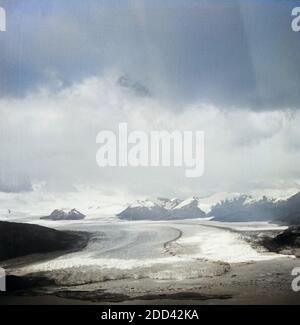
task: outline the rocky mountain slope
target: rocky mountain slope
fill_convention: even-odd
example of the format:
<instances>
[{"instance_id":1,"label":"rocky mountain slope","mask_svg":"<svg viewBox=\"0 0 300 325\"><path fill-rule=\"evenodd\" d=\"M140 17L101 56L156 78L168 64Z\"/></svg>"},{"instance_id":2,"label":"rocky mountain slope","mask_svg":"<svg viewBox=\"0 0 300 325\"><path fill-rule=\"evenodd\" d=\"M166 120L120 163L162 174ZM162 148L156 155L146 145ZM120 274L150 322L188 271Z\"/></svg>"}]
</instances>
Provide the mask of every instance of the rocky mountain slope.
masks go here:
<instances>
[{"instance_id":1,"label":"rocky mountain slope","mask_svg":"<svg viewBox=\"0 0 300 325\"><path fill-rule=\"evenodd\" d=\"M235 193L226 193L216 194L206 198L192 197L185 200L181 200L176 198L170 199L162 198L140 201L130 205L127 208L117 215L120 219L129 220L168 220L181 219L202 218L207 217L216 221L233 222L264 221L269 221L289 225L296 225L300 224L300 192L299 192L287 198L277 198L273 196L258 196L246 195Z\"/></svg>"},{"instance_id":2,"label":"rocky mountain slope","mask_svg":"<svg viewBox=\"0 0 300 325\"><path fill-rule=\"evenodd\" d=\"M49 216L41 217L41 219L48 220L52 220L56 221L61 220L81 220L85 218L86 216L80 212L75 209L73 209L67 212L63 210L55 209Z\"/></svg>"},{"instance_id":3,"label":"rocky mountain slope","mask_svg":"<svg viewBox=\"0 0 300 325\"><path fill-rule=\"evenodd\" d=\"M160 198L152 200L138 201L131 205L130 205L123 211L117 215L120 219L129 220L160 220L201 218L206 216L205 212L200 209L199 204L199 199L195 197L183 201L176 198L172 199Z\"/></svg>"},{"instance_id":4,"label":"rocky mountain slope","mask_svg":"<svg viewBox=\"0 0 300 325\"><path fill-rule=\"evenodd\" d=\"M253 199L251 196L243 195L233 199L223 201L213 206L208 215L218 221L236 222L241 221L269 221L291 225L295 225L300 224L300 191L298 193L285 200L277 200L273 198L268 198L265 196L259 199Z\"/></svg>"},{"instance_id":5,"label":"rocky mountain slope","mask_svg":"<svg viewBox=\"0 0 300 325\"><path fill-rule=\"evenodd\" d=\"M75 232L60 231L38 225L19 223L0 221L0 261L23 256L30 254L39 254L52 252L56 251L73 249L77 247L83 246L87 243L87 239L83 234Z\"/></svg>"}]
</instances>

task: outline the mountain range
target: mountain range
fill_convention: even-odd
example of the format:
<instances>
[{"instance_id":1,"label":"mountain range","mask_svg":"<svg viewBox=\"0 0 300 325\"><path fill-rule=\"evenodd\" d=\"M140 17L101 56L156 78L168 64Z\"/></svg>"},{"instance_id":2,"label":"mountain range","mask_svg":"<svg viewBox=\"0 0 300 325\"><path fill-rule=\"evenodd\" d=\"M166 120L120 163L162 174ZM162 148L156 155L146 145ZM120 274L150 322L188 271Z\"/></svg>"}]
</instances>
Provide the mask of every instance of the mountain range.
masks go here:
<instances>
[{"instance_id":1,"label":"mountain range","mask_svg":"<svg viewBox=\"0 0 300 325\"><path fill-rule=\"evenodd\" d=\"M287 198L277 198L264 196L260 197L235 193L220 194L207 198L192 197L186 200L161 198L153 199L147 199L143 201L137 201L133 204L131 204L124 210L117 215L120 219L127 220L165 220L201 218L210 218L217 221L232 222L261 221L270 221L278 223L293 225L300 224L300 192L299 192Z\"/></svg>"},{"instance_id":2,"label":"mountain range","mask_svg":"<svg viewBox=\"0 0 300 325\"><path fill-rule=\"evenodd\" d=\"M199 202L198 198L194 197L186 200L182 200L175 198L171 199L163 198L159 198L152 200L148 199L143 201L138 201L131 205L130 205L123 211L117 215L120 219L131 220L166 220L200 218L206 217L206 213L199 207Z\"/></svg>"},{"instance_id":3,"label":"mountain range","mask_svg":"<svg viewBox=\"0 0 300 325\"><path fill-rule=\"evenodd\" d=\"M287 199L283 200L270 199L265 196L260 199L254 200L250 197L246 195L241 195L240 197L229 200L222 201L214 206L212 208L208 215L218 221L226 221L230 222L239 221L270 221L280 223L296 225L296 224L300 224L300 191Z\"/></svg>"}]
</instances>

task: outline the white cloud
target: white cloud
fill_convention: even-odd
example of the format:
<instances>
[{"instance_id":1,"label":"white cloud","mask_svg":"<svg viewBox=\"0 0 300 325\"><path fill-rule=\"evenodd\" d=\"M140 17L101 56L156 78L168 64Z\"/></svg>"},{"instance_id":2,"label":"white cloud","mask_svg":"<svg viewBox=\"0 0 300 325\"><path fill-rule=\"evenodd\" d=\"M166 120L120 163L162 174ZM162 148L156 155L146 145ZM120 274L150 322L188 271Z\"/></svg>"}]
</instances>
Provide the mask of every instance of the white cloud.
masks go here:
<instances>
[{"instance_id":1,"label":"white cloud","mask_svg":"<svg viewBox=\"0 0 300 325\"><path fill-rule=\"evenodd\" d=\"M154 196L160 195L173 196L183 196L193 194L202 194L226 190L242 191L266 184L281 182L290 184L299 178L299 152L293 148L298 144L300 113L294 111L292 116L285 110L257 112L235 109L227 110L203 103L196 103L183 108L179 113L155 98L139 97L127 92L116 83L119 73L109 72L102 76L88 78L83 81L68 88L56 91L45 89L21 99L0 99L1 130L0 137L1 156L0 163L4 174L11 175L18 174L36 184L44 182L43 192L70 195L76 190L88 192L87 188L94 188L97 193L113 196L139 195ZM95 140L98 132L105 129L116 130L119 122L127 122L130 129L147 130L204 130L206 135L205 150L205 172L203 177L194 179L186 179L182 168L98 168L95 157L97 149ZM41 191L40 187L35 192Z\"/></svg>"}]
</instances>

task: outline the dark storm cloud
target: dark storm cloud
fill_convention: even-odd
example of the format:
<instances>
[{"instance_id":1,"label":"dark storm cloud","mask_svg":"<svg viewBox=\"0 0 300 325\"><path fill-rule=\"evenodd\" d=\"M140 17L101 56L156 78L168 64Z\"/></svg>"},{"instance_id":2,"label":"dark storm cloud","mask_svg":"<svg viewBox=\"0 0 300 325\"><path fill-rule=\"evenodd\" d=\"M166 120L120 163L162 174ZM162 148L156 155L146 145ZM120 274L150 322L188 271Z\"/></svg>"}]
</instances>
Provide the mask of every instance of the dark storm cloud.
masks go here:
<instances>
[{"instance_id":1,"label":"dark storm cloud","mask_svg":"<svg viewBox=\"0 0 300 325\"><path fill-rule=\"evenodd\" d=\"M52 0L15 0L0 2L7 12L8 32L0 34L1 51L0 56L0 95L5 96L22 96L27 92L44 85L49 85L54 88L69 85L91 75L101 74L107 69L113 68L131 76L146 86L157 96L175 102L184 103L196 100L212 103L225 107L245 107L255 110L281 108L297 108L300 98L300 34L291 31L291 10L299 2L283 0L245 1L177 1L98 1L92 0L80 1Z\"/></svg>"}]
</instances>

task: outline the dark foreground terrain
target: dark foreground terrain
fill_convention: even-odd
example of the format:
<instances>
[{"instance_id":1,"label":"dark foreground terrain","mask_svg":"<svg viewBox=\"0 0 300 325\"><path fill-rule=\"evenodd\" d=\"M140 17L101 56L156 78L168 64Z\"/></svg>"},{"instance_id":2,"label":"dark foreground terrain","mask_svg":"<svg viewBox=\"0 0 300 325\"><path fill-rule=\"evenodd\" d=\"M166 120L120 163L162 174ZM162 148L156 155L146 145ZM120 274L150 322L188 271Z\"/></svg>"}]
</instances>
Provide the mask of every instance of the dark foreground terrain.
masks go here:
<instances>
[{"instance_id":1,"label":"dark foreground terrain","mask_svg":"<svg viewBox=\"0 0 300 325\"><path fill-rule=\"evenodd\" d=\"M63 251L83 248L87 243L88 239L88 235L80 232L60 231L38 225L19 223L0 221L0 261L16 258L31 254L43 254L58 251Z\"/></svg>"},{"instance_id":2,"label":"dark foreground terrain","mask_svg":"<svg viewBox=\"0 0 300 325\"><path fill-rule=\"evenodd\" d=\"M286 230L279 234L273 238L269 238L267 237L263 239L262 244L270 251L283 254L290 255L294 255L299 258L300 256L300 226L291 226Z\"/></svg>"}]
</instances>

